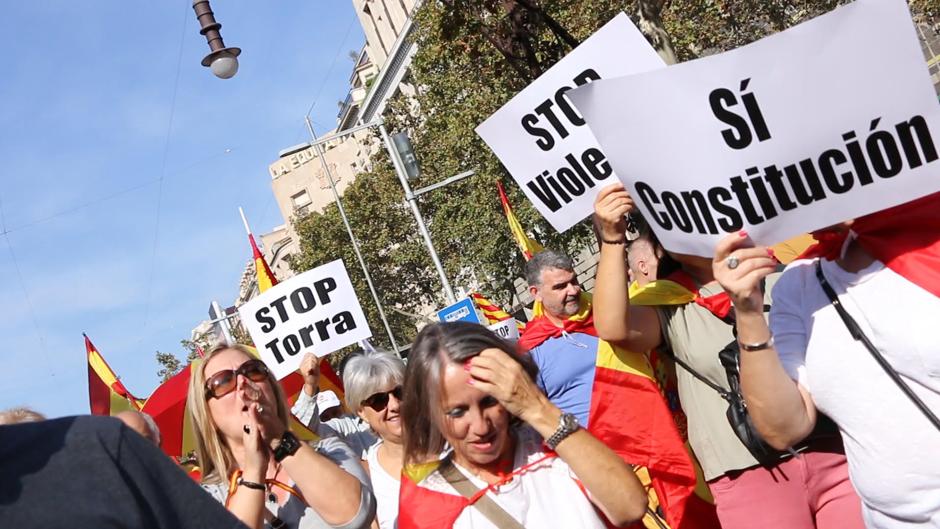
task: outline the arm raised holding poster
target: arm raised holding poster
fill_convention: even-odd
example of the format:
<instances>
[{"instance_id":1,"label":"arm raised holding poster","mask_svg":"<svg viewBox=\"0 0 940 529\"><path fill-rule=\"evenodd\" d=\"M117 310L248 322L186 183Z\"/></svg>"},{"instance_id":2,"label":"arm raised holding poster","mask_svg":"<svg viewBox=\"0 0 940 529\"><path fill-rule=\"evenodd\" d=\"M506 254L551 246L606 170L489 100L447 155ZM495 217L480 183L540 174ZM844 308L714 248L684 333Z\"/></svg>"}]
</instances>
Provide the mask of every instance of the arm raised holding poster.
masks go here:
<instances>
[{"instance_id":1,"label":"arm raised holding poster","mask_svg":"<svg viewBox=\"0 0 940 529\"><path fill-rule=\"evenodd\" d=\"M672 251L710 257L722 234L746 229L758 244L771 244L850 218L900 204L940 190L938 140L940 113L906 3L902 0L858 0L822 16L739 49L662 69L614 79L605 77L568 93L599 141L615 173L621 177L664 245Z\"/></svg>"}]
</instances>

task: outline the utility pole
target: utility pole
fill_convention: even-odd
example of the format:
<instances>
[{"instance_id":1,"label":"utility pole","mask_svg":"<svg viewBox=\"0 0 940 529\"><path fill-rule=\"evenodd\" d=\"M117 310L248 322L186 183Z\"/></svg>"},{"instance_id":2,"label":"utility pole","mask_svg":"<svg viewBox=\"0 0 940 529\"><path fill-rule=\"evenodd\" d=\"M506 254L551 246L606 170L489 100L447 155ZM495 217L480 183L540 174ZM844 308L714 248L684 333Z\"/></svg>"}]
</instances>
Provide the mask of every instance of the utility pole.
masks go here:
<instances>
[{"instance_id":1,"label":"utility pole","mask_svg":"<svg viewBox=\"0 0 940 529\"><path fill-rule=\"evenodd\" d=\"M325 159L323 149L318 141L309 116L304 118L311 138L310 145L315 151L320 160L321 164L326 175L340 215L367 283L380 318L385 328L395 354L401 356L391 328L387 319L380 300L365 262L362 256L358 242L351 228L343 206L331 171Z\"/></svg>"}]
</instances>

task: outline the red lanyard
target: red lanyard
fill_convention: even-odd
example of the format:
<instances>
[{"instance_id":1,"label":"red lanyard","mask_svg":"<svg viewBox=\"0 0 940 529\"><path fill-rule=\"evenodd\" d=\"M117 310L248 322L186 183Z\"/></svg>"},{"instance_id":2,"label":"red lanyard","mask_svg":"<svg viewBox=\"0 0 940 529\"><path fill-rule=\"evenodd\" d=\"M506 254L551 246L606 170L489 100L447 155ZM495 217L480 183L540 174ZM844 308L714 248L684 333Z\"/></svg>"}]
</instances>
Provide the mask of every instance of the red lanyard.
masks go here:
<instances>
[{"instance_id":1,"label":"red lanyard","mask_svg":"<svg viewBox=\"0 0 940 529\"><path fill-rule=\"evenodd\" d=\"M472 505L482 497L489 491L497 492L496 489L512 480L516 476L520 476L528 471L533 467L549 459L557 457L557 453L549 452L544 456L513 471L507 474L499 475L499 479L494 483L488 485L480 490L468 499L468 505Z\"/></svg>"},{"instance_id":2,"label":"red lanyard","mask_svg":"<svg viewBox=\"0 0 940 529\"><path fill-rule=\"evenodd\" d=\"M275 479L265 479L264 483L270 487L277 487L286 491L300 500L304 501L296 489ZM238 481L242 474L242 470L237 470L231 475L228 493L224 506L228 507L228 502L238 489Z\"/></svg>"}]
</instances>

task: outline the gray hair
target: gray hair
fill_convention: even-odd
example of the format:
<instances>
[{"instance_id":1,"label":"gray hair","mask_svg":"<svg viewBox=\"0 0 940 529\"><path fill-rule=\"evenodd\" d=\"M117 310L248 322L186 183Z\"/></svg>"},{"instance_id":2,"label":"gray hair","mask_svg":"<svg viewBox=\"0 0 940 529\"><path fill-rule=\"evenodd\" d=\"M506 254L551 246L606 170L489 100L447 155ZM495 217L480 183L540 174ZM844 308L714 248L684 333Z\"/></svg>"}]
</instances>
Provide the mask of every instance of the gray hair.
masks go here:
<instances>
[{"instance_id":1,"label":"gray hair","mask_svg":"<svg viewBox=\"0 0 940 529\"><path fill-rule=\"evenodd\" d=\"M160 430L154 419L150 414L143 412L139 412L142 418L146 424L152 436L154 443L159 447L161 443L161 437Z\"/></svg>"},{"instance_id":2,"label":"gray hair","mask_svg":"<svg viewBox=\"0 0 940 529\"><path fill-rule=\"evenodd\" d=\"M0 425L18 424L22 423L37 422L46 420L46 417L42 414L26 407L16 407L0 412Z\"/></svg>"},{"instance_id":3,"label":"gray hair","mask_svg":"<svg viewBox=\"0 0 940 529\"><path fill-rule=\"evenodd\" d=\"M373 350L351 355L346 362L342 371L343 382L347 407L354 413L358 413L362 407L362 402L377 391L388 389L389 384L399 385L403 382L405 371L405 366L401 359L389 352Z\"/></svg>"},{"instance_id":4,"label":"gray hair","mask_svg":"<svg viewBox=\"0 0 940 529\"><path fill-rule=\"evenodd\" d=\"M572 259L566 254L556 251L547 249L536 254L526 263L525 270L525 275L527 283L531 286L537 286L541 284L541 279L542 271L551 268L574 272L574 265Z\"/></svg>"},{"instance_id":5,"label":"gray hair","mask_svg":"<svg viewBox=\"0 0 940 529\"><path fill-rule=\"evenodd\" d=\"M405 449L404 458L405 464L421 463L438 456L445 447L445 439L442 432L443 417L442 402L442 375L447 363L460 364L490 348L500 349L521 365L534 381L537 374L537 367L528 356L521 356L513 346L482 325L460 321L448 323L434 323L423 328L413 343L403 387L403 399L400 411Z\"/></svg>"}]
</instances>

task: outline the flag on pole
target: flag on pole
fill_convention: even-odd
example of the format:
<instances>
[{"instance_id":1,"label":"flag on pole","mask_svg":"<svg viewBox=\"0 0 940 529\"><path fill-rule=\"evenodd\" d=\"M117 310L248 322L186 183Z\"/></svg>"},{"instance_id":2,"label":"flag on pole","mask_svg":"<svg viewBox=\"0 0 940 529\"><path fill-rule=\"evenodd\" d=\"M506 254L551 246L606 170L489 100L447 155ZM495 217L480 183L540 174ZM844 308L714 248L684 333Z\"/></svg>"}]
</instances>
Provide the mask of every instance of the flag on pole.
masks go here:
<instances>
[{"instance_id":1,"label":"flag on pole","mask_svg":"<svg viewBox=\"0 0 940 529\"><path fill-rule=\"evenodd\" d=\"M243 222L247 231L255 265L257 282L260 293L264 293L268 289L278 284L278 280L271 270L262 253L258 247L251 232L244 214L240 209ZM319 387L320 391L331 390L336 394L340 401L344 402L345 395L341 381L327 360L323 358L320 362L320 370L321 374ZM280 381L291 403L295 402L298 392L303 388L303 379L299 372L294 372Z\"/></svg>"},{"instance_id":2,"label":"flag on pole","mask_svg":"<svg viewBox=\"0 0 940 529\"><path fill-rule=\"evenodd\" d=\"M518 220L514 214L509 203L503 187L501 183L497 181L497 185L503 210L509 224L512 234L526 261L530 260L535 254L543 250L543 247L536 241L532 239L526 234Z\"/></svg>"},{"instance_id":3,"label":"flag on pole","mask_svg":"<svg viewBox=\"0 0 940 529\"><path fill-rule=\"evenodd\" d=\"M500 307L486 298L481 293L473 292L470 295L474 303L482 312L487 321L490 325L514 318ZM516 323L520 333L525 329L525 324L517 320Z\"/></svg>"},{"instance_id":4,"label":"flag on pole","mask_svg":"<svg viewBox=\"0 0 940 529\"><path fill-rule=\"evenodd\" d=\"M88 365L88 377L90 409L93 415L113 415L122 411L131 410L140 410L144 404L144 400L136 398L126 388L100 354L87 336L83 334L85 341Z\"/></svg>"}]
</instances>

